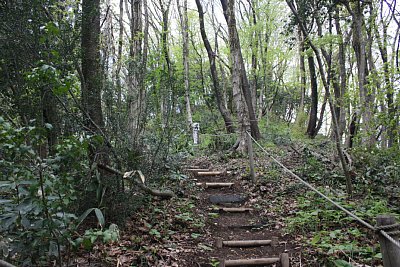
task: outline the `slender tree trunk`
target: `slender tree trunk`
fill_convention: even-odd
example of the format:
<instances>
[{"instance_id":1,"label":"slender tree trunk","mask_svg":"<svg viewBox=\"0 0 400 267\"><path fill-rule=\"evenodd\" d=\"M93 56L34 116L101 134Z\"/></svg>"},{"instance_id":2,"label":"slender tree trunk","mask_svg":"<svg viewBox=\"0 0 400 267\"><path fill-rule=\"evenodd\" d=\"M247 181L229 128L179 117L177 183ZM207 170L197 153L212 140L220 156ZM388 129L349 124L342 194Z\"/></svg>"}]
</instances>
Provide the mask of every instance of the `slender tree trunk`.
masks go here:
<instances>
[{"instance_id":1,"label":"slender tree trunk","mask_svg":"<svg viewBox=\"0 0 400 267\"><path fill-rule=\"evenodd\" d=\"M365 144L369 147L373 147L375 143L375 131L373 128L372 120L373 118L371 97L366 86L367 82L367 78L366 78L368 71L367 63L366 46L366 42L364 34L364 13L363 3L361 1L357 1L353 4L355 5L354 10L351 8L349 3L345 3L346 7L352 16L353 46L355 53L357 62L358 76L358 83L360 95L360 103L364 103L361 110L362 122L364 133L367 136Z\"/></svg>"},{"instance_id":2,"label":"slender tree trunk","mask_svg":"<svg viewBox=\"0 0 400 267\"><path fill-rule=\"evenodd\" d=\"M304 44L304 40L300 27L298 27L299 50L299 61L300 81L300 101L298 110L297 114L297 118L296 120L298 124L301 124L298 126L303 126L303 122L304 106L306 90L306 76L305 63L304 50L305 52Z\"/></svg>"},{"instance_id":3,"label":"slender tree trunk","mask_svg":"<svg viewBox=\"0 0 400 267\"><path fill-rule=\"evenodd\" d=\"M224 103L221 92L221 88L219 84L219 81L217 73L215 58L215 53L213 52L205 31L204 18L204 14L202 6L200 0L196 0L196 3L199 15L200 30L203 42L207 51L208 59L209 57L211 76L212 76L213 86L215 96L217 103L218 108L223 118L225 123L225 127L228 133L234 133L235 131L234 125L232 120L231 115L224 105Z\"/></svg>"},{"instance_id":4,"label":"slender tree trunk","mask_svg":"<svg viewBox=\"0 0 400 267\"><path fill-rule=\"evenodd\" d=\"M228 30L230 42L230 49L232 60L233 68L232 66L233 82L233 88L238 85L241 89L246 105L246 116L250 121L250 127L252 136L256 139L258 139L261 137L256 116L254 110L251 92L246 72L241 50L239 36L236 27L236 21L234 11L234 0L221 0L221 3L226 21L228 25ZM237 81L234 79L240 79Z\"/></svg>"},{"instance_id":5,"label":"slender tree trunk","mask_svg":"<svg viewBox=\"0 0 400 267\"><path fill-rule=\"evenodd\" d=\"M314 138L317 134L316 129L317 123L318 101L318 88L316 72L315 67L314 58L311 54L308 57L308 62L310 74L311 90L311 106L309 116L309 120L307 130L307 134L310 138Z\"/></svg>"},{"instance_id":6,"label":"slender tree trunk","mask_svg":"<svg viewBox=\"0 0 400 267\"><path fill-rule=\"evenodd\" d=\"M252 35L251 46L251 72L250 89L251 91L254 110L257 110L257 76L257 71L258 59L257 57L259 44L258 46L259 37L258 39L257 18L256 10L257 8L257 1L255 0L251 0L249 1L250 5L252 18L253 29L254 28Z\"/></svg>"},{"instance_id":7,"label":"slender tree trunk","mask_svg":"<svg viewBox=\"0 0 400 267\"><path fill-rule=\"evenodd\" d=\"M42 95L41 98L42 106L42 110L43 124L50 124L52 127L47 126L45 127L47 132L47 139L48 151L50 155L55 154L55 147L58 141L58 136L60 132L60 123L58 114L57 109L57 102L55 97L51 89L46 86L41 90Z\"/></svg>"},{"instance_id":8,"label":"slender tree trunk","mask_svg":"<svg viewBox=\"0 0 400 267\"><path fill-rule=\"evenodd\" d=\"M190 77L189 72L189 48L188 25L187 4L187 0L183 0L183 7L180 6L179 0L177 0L178 10L180 18L181 24L181 30L183 43L182 52L183 58L184 74L185 96L186 107L187 117L187 121L189 129L192 129L192 125L193 123L191 107L190 102L190 85L189 81Z\"/></svg>"},{"instance_id":9,"label":"slender tree trunk","mask_svg":"<svg viewBox=\"0 0 400 267\"><path fill-rule=\"evenodd\" d=\"M139 121L139 94L143 81L141 75L142 45L143 38L142 29L142 0L138 0L136 1L132 1L131 6L131 26L130 24L131 36L129 50L129 54L130 58L129 65L128 92L127 96L128 108L128 119L127 123L128 135L128 139L132 145L133 144L136 143L136 138L138 135L139 127L138 129Z\"/></svg>"},{"instance_id":10,"label":"slender tree trunk","mask_svg":"<svg viewBox=\"0 0 400 267\"><path fill-rule=\"evenodd\" d=\"M381 18L380 23L382 26L382 37L380 34L376 26L375 28L375 34L379 49L383 65L384 76L385 86L386 95L387 109L383 106L383 110L387 110L389 124L387 128L386 126L388 138L387 147L392 147L394 143L395 139L396 125L395 120L395 116L396 110L394 102L394 90L392 82L391 82L389 66L388 53L387 48L388 44L387 40L388 36L387 34L388 26L383 19L381 13Z\"/></svg>"},{"instance_id":11,"label":"slender tree trunk","mask_svg":"<svg viewBox=\"0 0 400 267\"><path fill-rule=\"evenodd\" d=\"M340 83L340 89L338 90L337 97L335 92L336 99L337 105L339 109L338 115L339 133L341 139L346 127L346 112L345 97L347 90L346 91L347 85L346 65L345 54L345 45L343 35L340 24L339 15L339 11L340 10L336 9L335 14L335 26L337 34L342 38L338 45L339 46L338 53L338 63Z\"/></svg>"}]
</instances>

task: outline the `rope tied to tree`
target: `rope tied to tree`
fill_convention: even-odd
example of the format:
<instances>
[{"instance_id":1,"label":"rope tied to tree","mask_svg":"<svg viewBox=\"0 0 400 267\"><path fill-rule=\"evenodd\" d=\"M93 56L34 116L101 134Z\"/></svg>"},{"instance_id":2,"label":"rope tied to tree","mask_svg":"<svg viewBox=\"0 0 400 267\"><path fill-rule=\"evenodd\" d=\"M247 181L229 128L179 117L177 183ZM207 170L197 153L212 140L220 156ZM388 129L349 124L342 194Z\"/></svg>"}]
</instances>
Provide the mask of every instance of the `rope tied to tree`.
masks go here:
<instances>
[{"instance_id":1,"label":"rope tied to tree","mask_svg":"<svg viewBox=\"0 0 400 267\"><path fill-rule=\"evenodd\" d=\"M394 224L389 225L375 226L375 229L379 232L381 230L387 230L398 229L400 226L399 222Z\"/></svg>"},{"instance_id":2,"label":"rope tied to tree","mask_svg":"<svg viewBox=\"0 0 400 267\"><path fill-rule=\"evenodd\" d=\"M301 178L288 168L282 163L274 157L263 147L252 137L250 133L246 131L246 132L250 137L253 142L270 158L282 168L286 172L298 180L310 189L315 192L326 200L345 213L363 225L371 230L380 234L400 249L400 242L389 235L395 235L400 234L400 231L394 231L388 232L384 231L390 229L388 230L399 228L400 224L397 223L389 225L379 226L373 226L345 208L321 192L312 185ZM382 227L385 229L378 229Z\"/></svg>"}]
</instances>

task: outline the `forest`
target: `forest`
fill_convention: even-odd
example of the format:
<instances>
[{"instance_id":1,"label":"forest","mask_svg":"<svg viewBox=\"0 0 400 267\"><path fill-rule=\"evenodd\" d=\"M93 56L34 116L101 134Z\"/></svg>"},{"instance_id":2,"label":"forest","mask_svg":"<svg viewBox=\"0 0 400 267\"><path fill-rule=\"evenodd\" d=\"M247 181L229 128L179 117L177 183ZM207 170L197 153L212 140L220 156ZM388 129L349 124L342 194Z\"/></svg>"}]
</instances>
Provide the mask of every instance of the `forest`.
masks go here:
<instances>
[{"instance_id":1,"label":"forest","mask_svg":"<svg viewBox=\"0 0 400 267\"><path fill-rule=\"evenodd\" d=\"M183 267L232 266L234 252L212 246L214 236L237 239L214 226L244 219L221 213L237 207L216 207L208 186L230 186L220 192L237 192L246 196L246 202L235 211L250 212L251 223L261 224L263 229L243 231L235 228L232 233L244 233L242 238L279 238L278 245L266 250L245 250L246 256L289 254L290 266L399 266L399 258L391 265L383 249L376 217L390 213L394 227L390 233L397 242L397 257L400 257L399 233L400 211L400 4L393 0L66 0L2 0L0 8L0 266L176 266ZM303 183L296 180L296 175L367 223L366 227L336 208ZM202 179L207 173L215 178Z\"/></svg>"}]
</instances>

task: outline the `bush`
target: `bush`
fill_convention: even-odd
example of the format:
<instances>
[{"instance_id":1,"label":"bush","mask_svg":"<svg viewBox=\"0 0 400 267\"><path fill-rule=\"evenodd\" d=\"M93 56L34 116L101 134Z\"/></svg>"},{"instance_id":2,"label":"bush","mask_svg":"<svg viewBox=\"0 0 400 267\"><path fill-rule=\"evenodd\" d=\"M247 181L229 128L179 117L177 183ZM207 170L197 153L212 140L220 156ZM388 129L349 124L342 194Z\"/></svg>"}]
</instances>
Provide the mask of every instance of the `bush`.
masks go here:
<instances>
[{"instance_id":1,"label":"bush","mask_svg":"<svg viewBox=\"0 0 400 267\"><path fill-rule=\"evenodd\" d=\"M86 153L88 144L88 138L82 137L73 137L64 139L56 146L54 155L43 157L38 154L46 144L46 129L35 127L27 127L17 128L6 122L0 116L0 204L0 252L3 257L15 262L20 266L41 266L50 259L54 258L61 262L61 253L69 250L73 241L78 221L75 213L78 207L77 200L80 193L78 189L82 180L82 173L88 170ZM45 126L51 129L51 124Z\"/></svg>"}]
</instances>

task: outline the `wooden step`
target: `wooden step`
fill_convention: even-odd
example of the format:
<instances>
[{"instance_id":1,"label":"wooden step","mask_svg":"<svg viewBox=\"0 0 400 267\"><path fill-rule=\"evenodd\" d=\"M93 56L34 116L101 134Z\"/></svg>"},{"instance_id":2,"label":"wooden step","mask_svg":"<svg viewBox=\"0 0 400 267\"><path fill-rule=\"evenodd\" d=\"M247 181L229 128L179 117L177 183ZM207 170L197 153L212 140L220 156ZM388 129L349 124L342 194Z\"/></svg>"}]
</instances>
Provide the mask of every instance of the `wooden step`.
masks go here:
<instances>
[{"instance_id":1,"label":"wooden step","mask_svg":"<svg viewBox=\"0 0 400 267\"><path fill-rule=\"evenodd\" d=\"M185 171L197 173L198 172L207 172L211 171L210 169L206 168L188 168L186 169L185 170Z\"/></svg>"},{"instance_id":2,"label":"wooden step","mask_svg":"<svg viewBox=\"0 0 400 267\"><path fill-rule=\"evenodd\" d=\"M231 207L213 207L208 209L210 210L208 211L225 212L237 213L244 212L249 212L254 210L253 208L249 208Z\"/></svg>"},{"instance_id":3,"label":"wooden step","mask_svg":"<svg viewBox=\"0 0 400 267\"><path fill-rule=\"evenodd\" d=\"M214 204L220 204L237 203L242 203L246 201L247 197L243 195L237 194L230 194L226 195L213 195L209 196L209 201Z\"/></svg>"},{"instance_id":4,"label":"wooden step","mask_svg":"<svg viewBox=\"0 0 400 267\"><path fill-rule=\"evenodd\" d=\"M280 262L280 258L260 258L256 259L248 259L228 260L221 260L219 266L219 267L238 266L263 266L268 264L272 264Z\"/></svg>"},{"instance_id":5,"label":"wooden step","mask_svg":"<svg viewBox=\"0 0 400 267\"><path fill-rule=\"evenodd\" d=\"M271 240L236 240L224 241L221 239L217 239L215 243L215 245L217 248L228 247L257 247L262 246L271 245L273 241Z\"/></svg>"},{"instance_id":6,"label":"wooden step","mask_svg":"<svg viewBox=\"0 0 400 267\"><path fill-rule=\"evenodd\" d=\"M203 172L199 171L195 174L198 176L212 176L227 175L232 173L229 171L207 171Z\"/></svg>"},{"instance_id":7,"label":"wooden step","mask_svg":"<svg viewBox=\"0 0 400 267\"><path fill-rule=\"evenodd\" d=\"M201 186L207 188L218 188L227 187L231 187L235 184L233 183L216 182L207 182L205 183L196 183L197 186Z\"/></svg>"}]
</instances>

